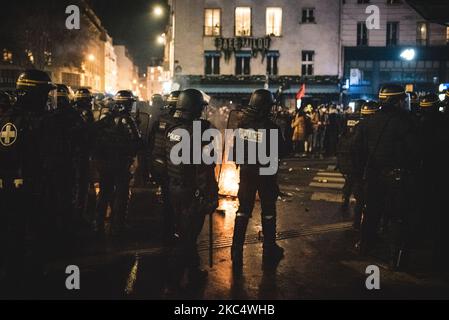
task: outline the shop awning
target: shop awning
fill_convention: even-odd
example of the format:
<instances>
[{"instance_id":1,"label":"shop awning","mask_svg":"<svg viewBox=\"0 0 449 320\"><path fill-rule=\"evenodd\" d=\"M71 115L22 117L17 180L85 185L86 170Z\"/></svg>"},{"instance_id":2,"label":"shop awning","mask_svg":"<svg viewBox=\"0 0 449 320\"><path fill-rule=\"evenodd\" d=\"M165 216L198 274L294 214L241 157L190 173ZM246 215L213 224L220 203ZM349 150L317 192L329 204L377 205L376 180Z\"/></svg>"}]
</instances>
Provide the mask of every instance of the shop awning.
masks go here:
<instances>
[{"instance_id":1,"label":"shop awning","mask_svg":"<svg viewBox=\"0 0 449 320\"><path fill-rule=\"evenodd\" d=\"M210 95L219 94L251 94L255 90L260 89L265 87L262 85L244 85L240 86L234 85L206 85L202 84L204 85L192 86L196 89L201 90ZM307 85L306 83L306 96L310 95L323 94L340 94L340 89L337 84L325 85L321 85L315 84ZM283 91L283 94L292 95L296 94L299 90L300 85L293 85L288 89ZM275 85L269 87L269 90L275 93L279 88L279 86L273 86Z\"/></svg>"}]
</instances>

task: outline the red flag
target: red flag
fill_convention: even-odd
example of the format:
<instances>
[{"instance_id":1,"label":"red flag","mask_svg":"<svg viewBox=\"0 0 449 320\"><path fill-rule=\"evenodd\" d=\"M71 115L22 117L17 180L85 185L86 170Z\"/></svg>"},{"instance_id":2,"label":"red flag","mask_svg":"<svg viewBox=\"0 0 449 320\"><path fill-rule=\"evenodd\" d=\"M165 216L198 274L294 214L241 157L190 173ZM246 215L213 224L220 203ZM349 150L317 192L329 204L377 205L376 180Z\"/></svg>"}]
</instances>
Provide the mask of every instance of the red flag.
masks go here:
<instances>
[{"instance_id":1,"label":"red flag","mask_svg":"<svg viewBox=\"0 0 449 320\"><path fill-rule=\"evenodd\" d=\"M306 88L304 83L303 85L302 83L302 85L296 95L296 100L301 100L305 95Z\"/></svg>"}]
</instances>

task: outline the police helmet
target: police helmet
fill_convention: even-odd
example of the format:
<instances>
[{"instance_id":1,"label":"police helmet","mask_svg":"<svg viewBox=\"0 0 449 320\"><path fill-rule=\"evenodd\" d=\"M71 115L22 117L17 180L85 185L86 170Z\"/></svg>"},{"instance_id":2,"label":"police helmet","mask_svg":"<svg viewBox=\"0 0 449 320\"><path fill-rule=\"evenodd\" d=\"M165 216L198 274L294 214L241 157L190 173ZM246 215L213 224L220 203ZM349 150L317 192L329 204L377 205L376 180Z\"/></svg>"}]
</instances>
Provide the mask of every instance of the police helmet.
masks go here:
<instances>
[{"instance_id":1,"label":"police helmet","mask_svg":"<svg viewBox=\"0 0 449 320\"><path fill-rule=\"evenodd\" d=\"M268 114L275 102L272 94L269 90L263 89L259 89L254 91L249 102L248 108L245 110L247 113L256 114L260 116L264 116Z\"/></svg>"},{"instance_id":2,"label":"police helmet","mask_svg":"<svg viewBox=\"0 0 449 320\"><path fill-rule=\"evenodd\" d=\"M403 86L395 84L390 84L382 87L379 93L379 101L382 106L400 106L403 101L405 101L405 100L407 96Z\"/></svg>"},{"instance_id":3,"label":"police helmet","mask_svg":"<svg viewBox=\"0 0 449 320\"><path fill-rule=\"evenodd\" d=\"M33 108L37 109L41 111L48 107L49 96L50 92L52 92L57 88L52 82L50 76L46 72L39 70L34 69L30 69L23 72L19 75L16 85L19 105L20 104L24 106Z\"/></svg>"},{"instance_id":4,"label":"police helmet","mask_svg":"<svg viewBox=\"0 0 449 320\"><path fill-rule=\"evenodd\" d=\"M70 105L71 99L70 94L70 90L66 85L62 84L57 84L57 103L58 107L65 107Z\"/></svg>"},{"instance_id":5,"label":"police helmet","mask_svg":"<svg viewBox=\"0 0 449 320\"><path fill-rule=\"evenodd\" d=\"M151 98L152 106L156 108L161 109L164 107L164 100L162 96L163 95L158 94L154 94Z\"/></svg>"},{"instance_id":6,"label":"police helmet","mask_svg":"<svg viewBox=\"0 0 449 320\"><path fill-rule=\"evenodd\" d=\"M74 100L76 104L80 107L87 108L92 108L94 97L92 93L89 89L85 88L81 88L75 92Z\"/></svg>"},{"instance_id":7,"label":"police helmet","mask_svg":"<svg viewBox=\"0 0 449 320\"><path fill-rule=\"evenodd\" d=\"M178 91L172 91L168 97L167 96L166 102L169 108L172 109L172 108L176 108L177 102L178 102L181 91L177 90Z\"/></svg>"},{"instance_id":8,"label":"police helmet","mask_svg":"<svg viewBox=\"0 0 449 320\"><path fill-rule=\"evenodd\" d=\"M19 75L16 86L17 90L21 92L30 93L35 93L41 92L47 94L51 90L56 89L56 87L53 83L49 75L45 72L40 70L35 69L31 69L23 72Z\"/></svg>"},{"instance_id":9,"label":"police helmet","mask_svg":"<svg viewBox=\"0 0 449 320\"><path fill-rule=\"evenodd\" d=\"M433 110L437 108L440 102L439 97L435 94L428 94L420 98L419 105L422 110Z\"/></svg>"},{"instance_id":10,"label":"police helmet","mask_svg":"<svg viewBox=\"0 0 449 320\"><path fill-rule=\"evenodd\" d=\"M193 89L186 89L179 94L179 96L176 107L176 110L183 112L189 113L192 118L196 118L200 117L202 112L204 108L208 103L204 100L204 96L199 90Z\"/></svg>"},{"instance_id":11,"label":"police helmet","mask_svg":"<svg viewBox=\"0 0 449 320\"><path fill-rule=\"evenodd\" d=\"M114 97L114 101L118 106L122 106L124 107L126 111L130 111L133 105L137 100L131 90L121 90L117 92L117 93Z\"/></svg>"},{"instance_id":12,"label":"police helmet","mask_svg":"<svg viewBox=\"0 0 449 320\"><path fill-rule=\"evenodd\" d=\"M364 103L361 108L361 113L362 117L364 117L372 115L376 113L379 109L379 104L375 101L368 101Z\"/></svg>"}]
</instances>

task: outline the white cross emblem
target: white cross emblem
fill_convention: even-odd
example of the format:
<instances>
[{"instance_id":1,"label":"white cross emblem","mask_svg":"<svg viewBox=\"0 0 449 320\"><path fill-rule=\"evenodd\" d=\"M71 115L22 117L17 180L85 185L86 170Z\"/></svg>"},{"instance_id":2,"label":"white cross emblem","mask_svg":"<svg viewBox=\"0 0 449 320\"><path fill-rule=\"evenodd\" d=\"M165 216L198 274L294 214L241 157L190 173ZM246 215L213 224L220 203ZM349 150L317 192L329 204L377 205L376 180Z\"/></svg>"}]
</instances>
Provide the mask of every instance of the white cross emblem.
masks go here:
<instances>
[{"instance_id":1,"label":"white cross emblem","mask_svg":"<svg viewBox=\"0 0 449 320\"><path fill-rule=\"evenodd\" d=\"M6 123L2 128L0 132L0 143L4 146L8 147L14 144L17 138L17 129L14 124L10 123Z\"/></svg>"}]
</instances>

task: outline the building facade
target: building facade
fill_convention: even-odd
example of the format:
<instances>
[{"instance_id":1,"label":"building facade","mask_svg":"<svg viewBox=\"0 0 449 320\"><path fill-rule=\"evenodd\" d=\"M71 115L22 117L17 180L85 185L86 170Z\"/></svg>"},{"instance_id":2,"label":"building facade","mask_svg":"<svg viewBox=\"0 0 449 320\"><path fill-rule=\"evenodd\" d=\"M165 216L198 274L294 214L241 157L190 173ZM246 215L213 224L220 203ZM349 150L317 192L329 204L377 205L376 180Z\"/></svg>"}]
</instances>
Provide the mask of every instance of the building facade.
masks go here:
<instances>
[{"instance_id":1,"label":"building facade","mask_svg":"<svg viewBox=\"0 0 449 320\"><path fill-rule=\"evenodd\" d=\"M104 74L105 72L104 79L105 84L104 87L104 91L109 94L114 94L117 92L118 68L117 60L117 56L114 49L112 37L107 36L104 43L105 61Z\"/></svg>"},{"instance_id":2,"label":"building facade","mask_svg":"<svg viewBox=\"0 0 449 320\"><path fill-rule=\"evenodd\" d=\"M122 45L115 45L114 48L117 58L118 71L117 82L118 90L132 90L135 95L139 96L140 91L139 84L139 75L137 66L135 66L133 61L126 47Z\"/></svg>"},{"instance_id":3,"label":"building facade","mask_svg":"<svg viewBox=\"0 0 449 320\"><path fill-rule=\"evenodd\" d=\"M64 61L60 61L62 55L59 55L59 59L50 52L44 52L47 58L45 64L37 64L34 58L36 54L27 48L23 48L28 54L29 61L22 61L6 46L0 46L0 89L14 90L17 78L22 70L29 68L38 68L44 70L49 73L55 83L62 83L71 86L74 90L84 86L96 92L115 94L118 89L118 61L113 44L113 40L108 33L95 13L86 2L82 1L79 4L83 6L81 18L82 22L88 32L88 36L75 39L76 46L74 50L78 50L76 59L69 59L74 54L68 51ZM125 87L133 90L138 89L139 85L132 83L132 79L138 79L137 73L137 69L132 61L125 60L125 65L131 69L131 83ZM63 50L74 51L72 46L59 48L57 49L64 52Z\"/></svg>"},{"instance_id":4,"label":"building facade","mask_svg":"<svg viewBox=\"0 0 449 320\"><path fill-rule=\"evenodd\" d=\"M287 104L295 104L295 95L302 83L306 83L306 96L319 99L338 100L340 92L338 80L342 69L340 51L340 24L339 13L341 9L340 1L330 0L317 1L309 0L296 1L278 0L171 0L172 15L171 22L166 35L166 62L175 83L184 88L191 86L199 88L212 95L235 100L247 95L257 88L270 88L273 92L283 85Z\"/></svg>"},{"instance_id":5,"label":"building facade","mask_svg":"<svg viewBox=\"0 0 449 320\"><path fill-rule=\"evenodd\" d=\"M443 24L429 22L404 0L336 0L322 1L302 0L296 1L278 0L170 0L172 14L166 36L165 61L164 66L168 69L175 85L185 88L190 86L198 88L214 96L222 96L229 99L246 95L256 88L265 87L275 91L282 85L289 106L295 103L294 95L302 84L306 83L306 97L319 102L331 101L342 102L356 98L375 98L381 85L392 82L407 85L408 89L420 92L434 91L440 83L449 82L449 28ZM372 14L379 14L374 19L378 26L371 27L369 20Z\"/></svg>"},{"instance_id":6,"label":"building facade","mask_svg":"<svg viewBox=\"0 0 449 320\"><path fill-rule=\"evenodd\" d=\"M163 66L149 66L147 69L147 76L146 80L147 94L149 99L156 94L163 94L161 95L169 94L172 88L172 82L170 76L170 72L166 70L165 71Z\"/></svg>"},{"instance_id":7,"label":"building facade","mask_svg":"<svg viewBox=\"0 0 449 320\"><path fill-rule=\"evenodd\" d=\"M84 7L83 14L83 20L87 24L86 29L89 30L90 36L85 49L82 53L83 59L80 66L71 65L71 66L56 64L48 67L50 73L51 72L53 81L59 83L63 83L70 86L75 89L82 87L90 88L94 92L104 92L106 83L106 68L108 63L106 55L108 50L108 42L113 42L109 36L106 29L102 25L100 20L93 10L85 3L83 3Z\"/></svg>"},{"instance_id":8,"label":"building facade","mask_svg":"<svg viewBox=\"0 0 449 320\"><path fill-rule=\"evenodd\" d=\"M440 83L449 81L449 29L442 24L430 23L421 16L404 0L345 0L342 6L341 24L344 67L344 76L345 88L349 98L375 98L380 87L387 83L399 83L405 85L411 90L422 92L434 91ZM379 28L369 29L366 20L373 13L368 9L370 5L375 5L379 10Z\"/></svg>"}]
</instances>

